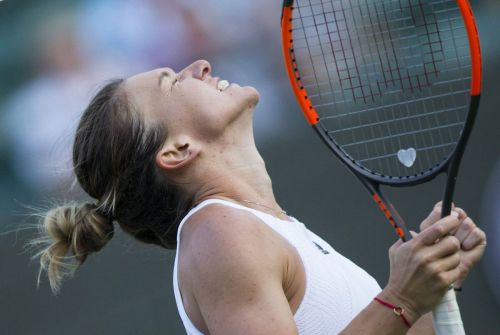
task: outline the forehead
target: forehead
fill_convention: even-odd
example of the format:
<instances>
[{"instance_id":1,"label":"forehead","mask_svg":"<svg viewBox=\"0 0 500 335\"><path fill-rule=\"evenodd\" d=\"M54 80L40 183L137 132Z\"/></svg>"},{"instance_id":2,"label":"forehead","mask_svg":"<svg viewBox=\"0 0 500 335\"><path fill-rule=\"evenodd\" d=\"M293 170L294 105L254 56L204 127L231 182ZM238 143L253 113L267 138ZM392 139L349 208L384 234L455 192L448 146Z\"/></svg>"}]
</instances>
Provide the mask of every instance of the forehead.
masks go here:
<instances>
[{"instance_id":1,"label":"forehead","mask_svg":"<svg viewBox=\"0 0 500 335\"><path fill-rule=\"evenodd\" d=\"M174 77L175 73L172 69L168 68L159 68L153 70L137 74L130 77L126 79L125 84L125 89L130 93L135 90L140 89L148 88L150 89L155 88L159 88L160 80L163 77Z\"/></svg>"},{"instance_id":2,"label":"forehead","mask_svg":"<svg viewBox=\"0 0 500 335\"><path fill-rule=\"evenodd\" d=\"M158 103L163 99L159 99L160 95L164 95L168 91L163 88L168 80L163 80L160 87L160 81L163 77L171 79L175 76L175 72L169 68L159 68L132 76L126 79L123 84L123 88L131 103L136 106L139 111L144 114L147 118L155 115L158 108Z\"/></svg>"}]
</instances>

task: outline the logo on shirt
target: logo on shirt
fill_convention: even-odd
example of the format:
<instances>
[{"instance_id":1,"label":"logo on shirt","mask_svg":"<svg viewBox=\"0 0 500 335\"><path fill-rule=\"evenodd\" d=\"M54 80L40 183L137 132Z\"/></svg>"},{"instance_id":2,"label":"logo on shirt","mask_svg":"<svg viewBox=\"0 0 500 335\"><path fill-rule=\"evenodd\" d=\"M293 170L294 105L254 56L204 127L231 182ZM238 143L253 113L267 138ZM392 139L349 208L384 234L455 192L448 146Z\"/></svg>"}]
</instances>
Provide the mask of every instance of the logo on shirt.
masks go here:
<instances>
[{"instance_id":1,"label":"logo on shirt","mask_svg":"<svg viewBox=\"0 0 500 335\"><path fill-rule=\"evenodd\" d=\"M313 241L312 241L314 244L318 249L320 251L324 254L325 254L325 255L330 253L330 252L326 250L321 246L317 243Z\"/></svg>"}]
</instances>

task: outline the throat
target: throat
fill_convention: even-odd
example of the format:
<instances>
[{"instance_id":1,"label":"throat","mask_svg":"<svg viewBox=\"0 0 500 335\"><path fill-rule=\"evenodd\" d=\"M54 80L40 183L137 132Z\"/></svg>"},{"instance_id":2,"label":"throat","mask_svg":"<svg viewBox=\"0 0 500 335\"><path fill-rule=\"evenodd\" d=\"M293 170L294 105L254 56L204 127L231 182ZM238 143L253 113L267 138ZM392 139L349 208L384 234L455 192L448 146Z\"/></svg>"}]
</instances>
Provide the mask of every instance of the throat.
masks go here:
<instances>
[{"instance_id":1,"label":"throat","mask_svg":"<svg viewBox=\"0 0 500 335\"><path fill-rule=\"evenodd\" d=\"M257 164L254 165L235 167L231 169L219 169L213 173L208 174L198 183L193 183L194 192L196 203L199 203L206 199L213 198L218 198L225 199L236 202L248 207L253 207L261 210L265 212L276 212L273 214L282 216L284 213L277 204L275 199L271 180L264 166Z\"/></svg>"}]
</instances>

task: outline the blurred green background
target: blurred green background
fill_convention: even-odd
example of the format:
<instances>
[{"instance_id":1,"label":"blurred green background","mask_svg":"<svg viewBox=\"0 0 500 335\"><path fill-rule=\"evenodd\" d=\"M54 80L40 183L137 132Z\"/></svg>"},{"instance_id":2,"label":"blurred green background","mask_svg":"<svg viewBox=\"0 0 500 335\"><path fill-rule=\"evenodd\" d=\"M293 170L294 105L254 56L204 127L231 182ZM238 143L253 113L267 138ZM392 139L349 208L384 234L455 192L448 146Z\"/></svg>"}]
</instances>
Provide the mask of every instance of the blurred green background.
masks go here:
<instances>
[{"instance_id":1,"label":"blurred green background","mask_svg":"<svg viewBox=\"0 0 500 335\"><path fill-rule=\"evenodd\" d=\"M127 76L151 68L169 66L178 70L198 58L207 58L212 64L214 73L228 80L256 86L262 96L256 115L256 139L274 183L275 193L282 207L328 241L339 251L366 269L383 287L388 277L387 249L395 240L392 230L363 188L349 172L339 164L305 123L288 85L281 58L280 29L280 1L256 0L249 2L225 0L113 0L63 1L3 0L0 6L0 334L184 334L175 305L172 289L173 252L140 244L117 230L114 238L101 252L90 257L74 278L65 281L60 296L52 296L45 277L37 290L36 285L37 265L23 249L23 245L34 232L29 230L14 231L24 224L37 222L28 216L28 206L45 208L53 203L83 197L77 186L72 185L69 149L76 121L92 94L106 78ZM499 229L500 201L500 95L496 93L500 88L500 2L496 0L472 1L482 39L484 62L484 90L480 114L463 162L455 199L489 234L488 254L467 280L459 297L462 314L468 334L500 334L500 233ZM440 198L444 180L440 178L431 184L389 193L413 229Z\"/></svg>"}]
</instances>

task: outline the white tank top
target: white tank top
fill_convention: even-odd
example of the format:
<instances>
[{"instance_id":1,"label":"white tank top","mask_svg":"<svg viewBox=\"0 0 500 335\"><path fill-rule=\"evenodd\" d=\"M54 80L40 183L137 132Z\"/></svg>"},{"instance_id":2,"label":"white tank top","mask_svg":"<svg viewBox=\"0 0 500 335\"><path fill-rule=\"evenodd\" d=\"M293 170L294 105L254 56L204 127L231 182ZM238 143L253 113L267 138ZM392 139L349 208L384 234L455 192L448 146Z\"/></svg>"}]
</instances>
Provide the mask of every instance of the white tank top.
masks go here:
<instances>
[{"instance_id":1,"label":"white tank top","mask_svg":"<svg viewBox=\"0 0 500 335\"><path fill-rule=\"evenodd\" d=\"M173 286L176 303L181 318L188 335L203 335L193 324L185 312L178 284L178 265L180 234L182 227L189 217L202 208L211 204L220 204L251 212L265 224L282 236L298 251L305 269L306 281L305 294L294 317L300 335L310 335L337 334L346 327L355 316L361 312L381 290L374 278L352 262L334 250L328 243L306 228L304 224L293 218L293 222L282 220L263 212L220 199L210 199L204 201L192 209L183 219L180 224L177 235L177 251L175 259L173 274Z\"/></svg>"}]
</instances>

